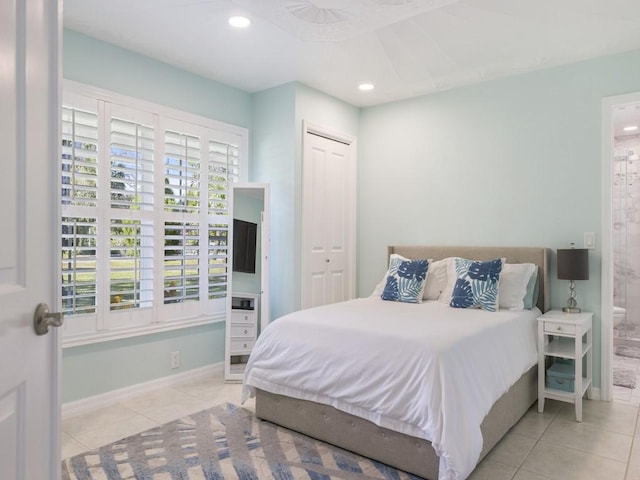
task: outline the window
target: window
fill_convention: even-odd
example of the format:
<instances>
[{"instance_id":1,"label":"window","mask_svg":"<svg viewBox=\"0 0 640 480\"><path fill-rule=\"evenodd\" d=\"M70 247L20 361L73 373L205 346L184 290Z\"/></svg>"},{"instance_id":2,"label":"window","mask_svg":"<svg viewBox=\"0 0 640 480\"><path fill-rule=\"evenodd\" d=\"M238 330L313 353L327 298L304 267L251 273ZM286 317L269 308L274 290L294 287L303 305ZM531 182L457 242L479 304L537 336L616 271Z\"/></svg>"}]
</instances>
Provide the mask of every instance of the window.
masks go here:
<instances>
[{"instance_id":1,"label":"window","mask_svg":"<svg viewBox=\"0 0 640 480\"><path fill-rule=\"evenodd\" d=\"M61 307L66 317L65 345L78 344L224 319L227 290L228 262L227 258L228 230L227 192L229 184L246 177L247 130L78 85L70 84L63 96L61 138Z\"/></svg>"}]
</instances>

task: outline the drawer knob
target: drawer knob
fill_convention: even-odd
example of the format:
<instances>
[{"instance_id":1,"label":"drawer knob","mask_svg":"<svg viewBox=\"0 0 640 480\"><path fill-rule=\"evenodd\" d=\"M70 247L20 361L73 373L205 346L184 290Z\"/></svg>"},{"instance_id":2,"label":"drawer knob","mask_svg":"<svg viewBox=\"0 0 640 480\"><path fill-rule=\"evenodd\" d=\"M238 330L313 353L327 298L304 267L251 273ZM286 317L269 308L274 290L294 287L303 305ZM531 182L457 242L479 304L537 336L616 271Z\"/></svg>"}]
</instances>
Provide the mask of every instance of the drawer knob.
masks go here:
<instances>
[{"instance_id":1,"label":"drawer knob","mask_svg":"<svg viewBox=\"0 0 640 480\"><path fill-rule=\"evenodd\" d=\"M243 346L243 348L247 348L247 344L245 343Z\"/></svg>"},{"instance_id":2,"label":"drawer knob","mask_svg":"<svg viewBox=\"0 0 640 480\"><path fill-rule=\"evenodd\" d=\"M558 331L561 331L562 330L562 326L558 325L557 328Z\"/></svg>"},{"instance_id":3,"label":"drawer knob","mask_svg":"<svg viewBox=\"0 0 640 480\"><path fill-rule=\"evenodd\" d=\"M248 316L246 314L244 318L246 320L248 320Z\"/></svg>"},{"instance_id":4,"label":"drawer knob","mask_svg":"<svg viewBox=\"0 0 640 480\"><path fill-rule=\"evenodd\" d=\"M246 328L244 331L244 334L248 334L248 330Z\"/></svg>"}]
</instances>

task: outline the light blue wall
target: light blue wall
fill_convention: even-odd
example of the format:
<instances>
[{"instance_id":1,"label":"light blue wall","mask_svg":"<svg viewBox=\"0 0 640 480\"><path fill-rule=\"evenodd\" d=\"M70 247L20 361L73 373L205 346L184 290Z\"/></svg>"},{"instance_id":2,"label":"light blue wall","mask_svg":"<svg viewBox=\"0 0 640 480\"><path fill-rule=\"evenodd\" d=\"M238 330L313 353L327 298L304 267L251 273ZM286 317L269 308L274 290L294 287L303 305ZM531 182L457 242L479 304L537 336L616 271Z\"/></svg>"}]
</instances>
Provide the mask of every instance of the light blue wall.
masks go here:
<instances>
[{"instance_id":1,"label":"light blue wall","mask_svg":"<svg viewBox=\"0 0 640 480\"><path fill-rule=\"evenodd\" d=\"M271 183L271 253L272 257L270 281L271 295L271 319L275 319L300 308L300 258L302 127L303 120L356 136L358 131L359 109L300 83L291 83L255 94L253 112L251 181Z\"/></svg>"},{"instance_id":2,"label":"light blue wall","mask_svg":"<svg viewBox=\"0 0 640 480\"><path fill-rule=\"evenodd\" d=\"M182 372L223 361L224 347L224 323L197 327L71 348L63 350L63 370L62 403L69 402L159 378L175 373ZM174 351L180 351L180 368L170 369L170 353Z\"/></svg>"},{"instance_id":3,"label":"light blue wall","mask_svg":"<svg viewBox=\"0 0 640 480\"><path fill-rule=\"evenodd\" d=\"M145 100L246 128L251 126L251 95L241 90L185 71L153 59L79 33L65 28L63 35L63 77L136 98Z\"/></svg>"},{"instance_id":4,"label":"light blue wall","mask_svg":"<svg viewBox=\"0 0 640 480\"><path fill-rule=\"evenodd\" d=\"M246 92L189 73L152 59L72 31L65 29L63 48L63 77L118 93L164 105L232 124L249 128L252 120L252 96ZM115 341L64 349L62 357L62 389L63 403L223 361L224 343L224 324L215 324ZM181 368L170 369L170 354L176 350L181 352Z\"/></svg>"},{"instance_id":5,"label":"light blue wall","mask_svg":"<svg viewBox=\"0 0 640 480\"><path fill-rule=\"evenodd\" d=\"M640 90L640 55L639 51L493 81L451 91L364 109L360 120L358 184L358 291L361 296L369 295L384 273L386 246L390 244L429 244L522 245L567 248L571 241L582 247L584 232L595 232L601 240L601 102L603 97ZM590 281L577 282L578 301L584 309L595 312L594 339L594 384L600 386L600 270L601 252L599 248L590 252ZM555 254L553 260L552 303L554 307L563 306L568 295L568 283L555 280Z\"/></svg>"},{"instance_id":6,"label":"light blue wall","mask_svg":"<svg viewBox=\"0 0 640 480\"><path fill-rule=\"evenodd\" d=\"M250 168L250 181L270 184L271 253L270 272L270 319L275 319L295 309L295 286L294 279L298 264L293 255L295 244L294 204L295 174L294 114L295 110L295 84L288 84L257 93L253 97L253 125L251 133L252 145L252 158Z\"/></svg>"}]
</instances>

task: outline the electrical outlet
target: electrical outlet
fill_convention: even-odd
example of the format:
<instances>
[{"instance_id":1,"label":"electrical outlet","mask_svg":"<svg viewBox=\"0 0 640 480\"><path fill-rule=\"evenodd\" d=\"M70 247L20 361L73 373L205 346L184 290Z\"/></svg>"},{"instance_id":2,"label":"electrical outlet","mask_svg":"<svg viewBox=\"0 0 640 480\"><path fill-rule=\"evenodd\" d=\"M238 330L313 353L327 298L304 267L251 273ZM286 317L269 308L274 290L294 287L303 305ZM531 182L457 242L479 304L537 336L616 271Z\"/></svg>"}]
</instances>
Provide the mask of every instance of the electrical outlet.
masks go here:
<instances>
[{"instance_id":1,"label":"electrical outlet","mask_svg":"<svg viewBox=\"0 0 640 480\"><path fill-rule=\"evenodd\" d=\"M171 369L175 369L180 367L180 352L178 351L173 351L171 354Z\"/></svg>"}]
</instances>

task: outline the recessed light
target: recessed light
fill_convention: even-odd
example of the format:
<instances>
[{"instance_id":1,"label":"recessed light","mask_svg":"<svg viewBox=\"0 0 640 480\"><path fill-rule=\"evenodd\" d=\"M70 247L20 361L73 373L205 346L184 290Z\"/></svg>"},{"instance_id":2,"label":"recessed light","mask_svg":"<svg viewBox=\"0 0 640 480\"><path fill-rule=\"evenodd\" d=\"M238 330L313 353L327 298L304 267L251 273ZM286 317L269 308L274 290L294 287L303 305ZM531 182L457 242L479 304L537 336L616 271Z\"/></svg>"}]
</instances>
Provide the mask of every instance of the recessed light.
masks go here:
<instances>
[{"instance_id":1,"label":"recessed light","mask_svg":"<svg viewBox=\"0 0 640 480\"><path fill-rule=\"evenodd\" d=\"M229 18L229 24L234 27L239 28L244 28L248 27L251 23L250 19L246 17L240 16L234 16Z\"/></svg>"},{"instance_id":2,"label":"recessed light","mask_svg":"<svg viewBox=\"0 0 640 480\"><path fill-rule=\"evenodd\" d=\"M623 128L623 130L628 132L629 131L634 131L638 130L638 126L636 125L630 125L632 126L627 126Z\"/></svg>"},{"instance_id":3,"label":"recessed light","mask_svg":"<svg viewBox=\"0 0 640 480\"><path fill-rule=\"evenodd\" d=\"M374 85L369 83L363 83L358 86L359 90L364 91L369 91L374 89Z\"/></svg>"}]
</instances>

